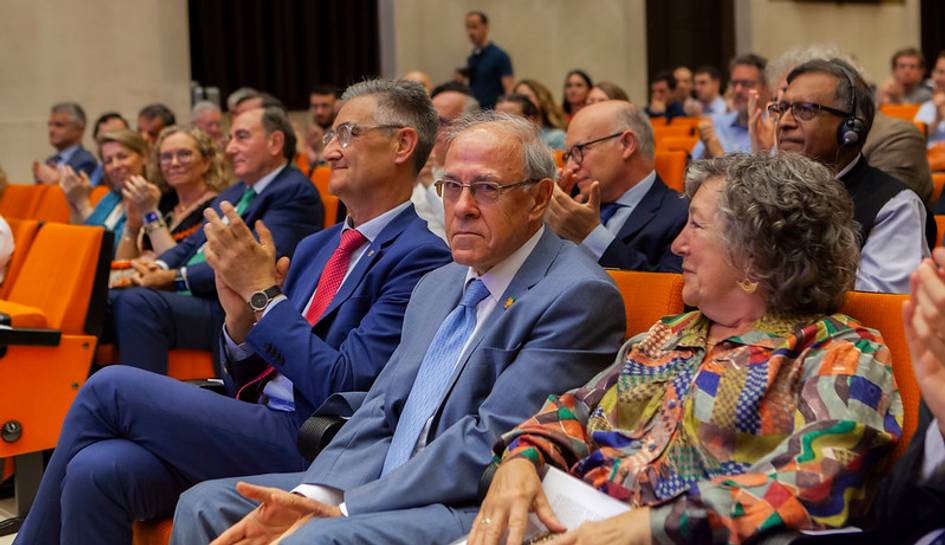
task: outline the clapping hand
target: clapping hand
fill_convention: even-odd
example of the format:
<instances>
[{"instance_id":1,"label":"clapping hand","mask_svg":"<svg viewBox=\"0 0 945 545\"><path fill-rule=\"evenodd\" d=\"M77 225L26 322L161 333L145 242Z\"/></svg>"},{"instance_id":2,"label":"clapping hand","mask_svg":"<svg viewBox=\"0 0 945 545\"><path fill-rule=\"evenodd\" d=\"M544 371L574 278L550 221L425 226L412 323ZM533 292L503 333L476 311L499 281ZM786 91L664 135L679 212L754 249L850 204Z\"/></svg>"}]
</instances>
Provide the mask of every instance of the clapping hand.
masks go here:
<instances>
[{"instance_id":1,"label":"clapping hand","mask_svg":"<svg viewBox=\"0 0 945 545\"><path fill-rule=\"evenodd\" d=\"M905 332L911 355L914 373L924 400L932 413L937 419L943 434L945 434L945 248L939 247L934 250L932 258L925 259L910 277L911 298L903 304L903 319Z\"/></svg>"}]
</instances>

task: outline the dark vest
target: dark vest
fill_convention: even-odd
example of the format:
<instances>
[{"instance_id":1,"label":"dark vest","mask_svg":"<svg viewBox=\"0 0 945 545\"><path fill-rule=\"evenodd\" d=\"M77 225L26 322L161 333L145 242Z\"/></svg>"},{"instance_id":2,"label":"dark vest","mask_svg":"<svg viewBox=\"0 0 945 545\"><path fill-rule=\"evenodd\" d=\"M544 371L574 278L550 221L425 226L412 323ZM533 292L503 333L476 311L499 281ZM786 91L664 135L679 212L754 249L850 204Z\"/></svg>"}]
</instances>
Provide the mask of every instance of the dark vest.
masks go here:
<instances>
[{"instance_id":1,"label":"dark vest","mask_svg":"<svg viewBox=\"0 0 945 545\"><path fill-rule=\"evenodd\" d=\"M865 245L870 232L875 224L877 214L888 201L903 190L907 191L908 187L884 172L869 165L865 158L860 156L853 168L840 179L844 184L854 203L854 219L859 227L861 239L861 249ZM937 234L937 228L932 213L926 208L926 240L931 249L935 245Z\"/></svg>"}]
</instances>

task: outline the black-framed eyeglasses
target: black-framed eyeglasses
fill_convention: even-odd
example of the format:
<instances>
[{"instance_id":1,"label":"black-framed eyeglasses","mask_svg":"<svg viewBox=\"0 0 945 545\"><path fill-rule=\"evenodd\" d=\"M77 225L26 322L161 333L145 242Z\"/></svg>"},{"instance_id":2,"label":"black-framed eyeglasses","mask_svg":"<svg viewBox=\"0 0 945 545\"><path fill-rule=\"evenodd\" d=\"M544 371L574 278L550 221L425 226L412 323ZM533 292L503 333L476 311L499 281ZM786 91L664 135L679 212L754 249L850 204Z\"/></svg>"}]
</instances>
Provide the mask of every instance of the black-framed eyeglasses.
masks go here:
<instances>
[{"instance_id":1,"label":"black-framed eyeglasses","mask_svg":"<svg viewBox=\"0 0 945 545\"><path fill-rule=\"evenodd\" d=\"M346 149L354 138L358 137L371 130L389 130L406 128L400 124L385 124L369 126L362 126L352 122L344 123L335 128L327 130L322 140L323 146L326 147L337 137L339 145L342 149Z\"/></svg>"},{"instance_id":2,"label":"black-framed eyeglasses","mask_svg":"<svg viewBox=\"0 0 945 545\"><path fill-rule=\"evenodd\" d=\"M566 164L572 157L577 165L580 165L583 161L585 149L594 144L598 143L621 136L626 130L622 130L618 132L571 146L563 155L563 160Z\"/></svg>"},{"instance_id":3,"label":"black-framed eyeglasses","mask_svg":"<svg viewBox=\"0 0 945 545\"><path fill-rule=\"evenodd\" d=\"M840 117L848 117L852 115L851 113L827 106L811 102L792 102L782 101L769 103L767 107L769 114L775 118L779 118L789 110L796 119L802 121L809 121L813 119L820 110Z\"/></svg>"},{"instance_id":4,"label":"black-framed eyeglasses","mask_svg":"<svg viewBox=\"0 0 945 545\"><path fill-rule=\"evenodd\" d=\"M171 164L175 156L180 164L189 164L194 158L194 154L193 150L187 149L181 149L174 152L161 152L158 156L159 163L164 164Z\"/></svg>"},{"instance_id":5,"label":"black-framed eyeglasses","mask_svg":"<svg viewBox=\"0 0 945 545\"><path fill-rule=\"evenodd\" d=\"M448 178L440 178L433 183L438 196L446 200L454 201L459 199L464 189L469 188L473 198L477 204L491 204L496 202L503 191L537 182L539 180L529 179L514 183L506 184L500 184L495 182L483 181L479 181L468 183L463 183L459 181Z\"/></svg>"}]
</instances>

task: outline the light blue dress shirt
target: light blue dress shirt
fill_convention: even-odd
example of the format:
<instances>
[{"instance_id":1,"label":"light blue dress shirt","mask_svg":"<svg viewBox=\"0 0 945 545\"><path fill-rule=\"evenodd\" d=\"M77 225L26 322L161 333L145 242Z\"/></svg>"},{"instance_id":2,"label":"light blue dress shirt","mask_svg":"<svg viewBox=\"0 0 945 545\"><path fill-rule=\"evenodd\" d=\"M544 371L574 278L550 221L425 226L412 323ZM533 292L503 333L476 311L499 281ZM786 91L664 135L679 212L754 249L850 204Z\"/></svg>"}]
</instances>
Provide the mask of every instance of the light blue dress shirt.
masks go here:
<instances>
[{"instance_id":1,"label":"light blue dress shirt","mask_svg":"<svg viewBox=\"0 0 945 545\"><path fill-rule=\"evenodd\" d=\"M629 189L615 201L621 205L605 225L598 225L579 245L586 250L598 261L630 217L635 208L655 183L656 175L655 169Z\"/></svg>"},{"instance_id":2,"label":"light blue dress shirt","mask_svg":"<svg viewBox=\"0 0 945 545\"><path fill-rule=\"evenodd\" d=\"M934 124L936 109L932 100L922 103L913 120L925 123L928 131L928 143L929 147L939 142L945 141L945 118L935 127Z\"/></svg>"},{"instance_id":3,"label":"light blue dress shirt","mask_svg":"<svg viewBox=\"0 0 945 545\"><path fill-rule=\"evenodd\" d=\"M752 152L751 140L747 126L742 126L738 124L738 111L733 112L728 112L711 116L713 124L716 134L725 153L741 152L748 153ZM693 159L700 159L704 157L705 153L705 148L704 143L700 140L693 149L691 155Z\"/></svg>"}]
</instances>

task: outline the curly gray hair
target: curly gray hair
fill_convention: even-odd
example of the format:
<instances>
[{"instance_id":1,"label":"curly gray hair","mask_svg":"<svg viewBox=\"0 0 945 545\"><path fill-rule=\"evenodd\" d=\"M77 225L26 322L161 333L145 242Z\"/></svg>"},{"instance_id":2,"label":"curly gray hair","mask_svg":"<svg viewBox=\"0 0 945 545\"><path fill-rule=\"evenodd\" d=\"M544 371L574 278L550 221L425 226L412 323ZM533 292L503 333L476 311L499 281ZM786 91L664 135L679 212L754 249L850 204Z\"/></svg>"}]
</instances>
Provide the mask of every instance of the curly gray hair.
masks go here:
<instances>
[{"instance_id":1,"label":"curly gray hair","mask_svg":"<svg viewBox=\"0 0 945 545\"><path fill-rule=\"evenodd\" d=\"M768 309L774 312L793 314L829 314L837 311L842 305L846 291L853 287L859 255L858 235L854 225L852 201L843 187L823 165L797 154L781 153L774 156L763 154L731 154L718 158L694 162L686 174L685 193L691 199L702 185L712 179L721 178L726 181L719 195L718 213L723 222L722 237L732 263L746 271L750 279L759 282Z\"/></svg>"}]
</instances>

